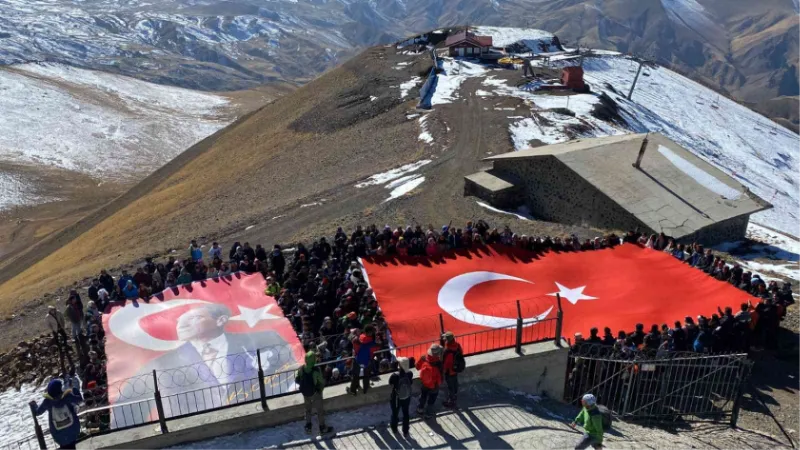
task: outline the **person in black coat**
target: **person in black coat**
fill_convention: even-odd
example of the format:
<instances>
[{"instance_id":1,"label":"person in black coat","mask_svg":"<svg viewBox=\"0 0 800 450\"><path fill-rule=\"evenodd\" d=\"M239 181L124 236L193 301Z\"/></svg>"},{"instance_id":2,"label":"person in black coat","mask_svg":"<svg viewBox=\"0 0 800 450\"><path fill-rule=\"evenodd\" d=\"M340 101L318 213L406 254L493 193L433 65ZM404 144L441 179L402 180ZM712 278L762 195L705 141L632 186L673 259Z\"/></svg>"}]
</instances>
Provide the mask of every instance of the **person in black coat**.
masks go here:
<instances>
[{"instance_id":1,"label":"person in black coat","mask_svg":"<svg viewBox=\"0 0 800 450\"><path fill-rule=\"evenodd\" d=\"M286 262L279 245L275 245L272 252L269 257L270 263L271 268L279 278L279 281L283 281L282 280L284 273Z\"/></svg>"},{"instance_id":2,"label":"person in black coat","mask_svg":"<svg viewBox=\"0 0 800 450\"><path fill-rule=\"evenodd\" d=\"M391 418L390 426L394 434L398 432L397 428L399 423L399 414L402 410L403 418L402 431L404 436L409 436L409 423L410 417L409 410L411 398L411 392L413 373L409 370L410 362L408 358L404 357L398 357L397 362L400 370L389 377L389 383L392 388L390 396Z\"/></svg>"}]
</instances>

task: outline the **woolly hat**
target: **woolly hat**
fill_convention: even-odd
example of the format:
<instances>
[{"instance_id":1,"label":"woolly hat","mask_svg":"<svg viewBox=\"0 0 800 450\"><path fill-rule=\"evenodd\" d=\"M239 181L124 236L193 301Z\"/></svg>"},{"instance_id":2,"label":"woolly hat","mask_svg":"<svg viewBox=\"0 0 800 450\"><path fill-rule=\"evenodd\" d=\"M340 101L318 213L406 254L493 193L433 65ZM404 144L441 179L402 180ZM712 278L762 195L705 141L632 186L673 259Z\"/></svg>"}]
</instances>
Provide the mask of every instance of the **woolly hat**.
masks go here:
<instances>
[{"instance_id":1,"label":"woolly hat","mask_svg":"<svg viewBox=\"0 0 800 450\"><path fill-rule=\"evenodd\" d=\"M63 395L63 383L61 379L55 379L51 380L48 384L46 391L50 398L55 399L60 399Z\"/></svg>"},{"instance_id":2,"label":"woolly hat","mask_svg":"<svg viewBox=\"0 0 800 450\"><path fill-rule=\"evenodd\" d=\"M399 357L398 359L397 357L397 362L400 368L404 371L409 371L409 359L406 357Z\"/></svg>"},{"instance_id":3,"label":"woolly hat","mask_svg":"<svg viewBox=\"0 0 800 450\"><path fill-rule=\"evenodd\" d=\"M441 345L437 344L432 344L428 351L428 355L433 356L441 356L443 352L443 349Z\"/></svg>"},{"instance_id":4,"label":"woolly hat","mask_svg":"<svg viewBox=\"0 0 800 450\"><path fill-rule=\"evenodd\" d=\"M451 331L446 331L443 336L446 342L451 342L455 340L455 336L453 332Z\"/></svg>"}]
</instances>

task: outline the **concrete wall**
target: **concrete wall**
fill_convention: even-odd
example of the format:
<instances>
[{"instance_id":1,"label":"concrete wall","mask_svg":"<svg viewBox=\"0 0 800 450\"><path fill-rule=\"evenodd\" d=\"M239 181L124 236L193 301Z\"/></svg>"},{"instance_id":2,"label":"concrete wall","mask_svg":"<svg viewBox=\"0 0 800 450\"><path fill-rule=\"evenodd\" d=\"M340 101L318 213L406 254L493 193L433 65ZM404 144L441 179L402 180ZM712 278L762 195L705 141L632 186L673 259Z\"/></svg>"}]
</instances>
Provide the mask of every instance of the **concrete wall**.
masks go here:
<instances>
[{"instance_id":1,"label":"concrete wall","mask_svg":"<svg viewBox=\"0 0 800 450\"><path fill-rule=\"evenodd\" d=\"M85 440L78 444L78 449L99 448L161 448L189 443L224 435L266 428L302 419L305 413L300 393L289 396L268 400L268 411L262 411L260 403L253 403L179 419L168 421L169 433L161 434L157 424L147 425ZM563 397L568 351L568 347L564 341L561 347L551 341L523 346L520 355L513 350L505 350L467 357L467 366L460 379L461 384L480 381L491 381L510 389L546 396L561 401ZM324 391L326 413L346 410L368 405L388 402L391 389L388 385L388 375L384 375L366 395L352 396L346 393L344 385L332 386ZM415 372L415 395L419 394L419 381ZM411 404L416 406L417 398Z\"/></svg>"},{"instance_id":2,"label":"concrete wall","mask_svg":"<svg viewBox=\"0 0 800 450\"><path fill-rule=\"evenodd\" d=\"M678 242L686 244L697 242L707 247L713 246L725 242L738 241L744 239L749 221L749 215L744 215L721 221L698 230L694 233L681 237Z\"/></svg>"},{"instance_id":3,"label":"concrete wall","mask_svg":"<svg viewBox=\"0 0 800 450\"><path fill-rule=\"evenodd\" d=\"M516 185L512 188L503 189L498 191L493 191L484 187L477 183L465 178L464 191L464 196L474 196L486 202L495 207L507 209L514 209L522 204L523 197L520 194L520 190Z\"/></svg>"},{"instance_id":4,"label":"concrete wall","mask_svg":"<svg viewBox=\"0 0 800 450\"><path fill-rule=\"evenodd\" d=\"M651 229L553 156L543 156L535 158L504 160L494 160L494 171L510 175L519 180L519 187L525 203L531 210L532 215L543 220L587 227L623 230L632 230L638 227L643 232L653 233Z\"/></svg>"}]
</instances>

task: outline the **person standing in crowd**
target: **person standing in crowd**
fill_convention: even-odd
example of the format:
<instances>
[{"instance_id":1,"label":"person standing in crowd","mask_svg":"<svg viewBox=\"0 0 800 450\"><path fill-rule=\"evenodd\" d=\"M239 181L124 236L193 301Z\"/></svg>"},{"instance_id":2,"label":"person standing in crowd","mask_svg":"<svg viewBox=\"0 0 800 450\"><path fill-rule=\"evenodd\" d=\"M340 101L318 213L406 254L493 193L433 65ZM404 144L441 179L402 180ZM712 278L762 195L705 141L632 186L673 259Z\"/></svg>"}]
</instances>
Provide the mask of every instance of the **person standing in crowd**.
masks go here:
<instances>
[{"instance_id":1,"label":"person standing in crowd","mask_svg":"<svg viewBox=\"0 0 800 450\"><path fill-rule=\"evenodd\" d=\"M590 446L596 449L602 448L603 436L603 422L602 415L596 404L596 400L593 394L586 394L581 398L582 409L576 418L570 425L574 430L579 425L583 427L584 431L582 439L575 445L575 450L585 449Z\"/></svg>"},{"instance_id":2,"label":"person standing in crowd","mask_svg":"<svg viewBox=\"0 0 800 450\"><path fill-rule=\"evenodd\" d=\"M45 318L47 326L51 331L55 342L58 343L62 342L66 343L68 338L65 329L65 322L64 315L58 311L56 307L51 304L48 308L48 312Z\"/></svg>"},{"instance_id":3,"label":"person standing in crowd","mask_svg":"<svg viewBox=\"0 0 800 450\"><path fill-rule=\"evenodd\" d=\"M82 333L82 329L83 313L82 309L78 306L77 301L74 297L70 297L64 314L71 324L71 334L76 343L79 337Z\"/></svg>"},{"instance_id":4,"label":"person standing in crowd","mask_svg":"<svg viewBox=\"0 0 800 450\"><path fill-rule=\"evenodd\" d=\"M126 299L130 300L134 300L139 298L139 291L135 284L133 280L128 280L122 292L122 296Z\"/></svg>"},{"instance_id":5,"label":"person standing in crowd","mask_svg":"<svg viewBox=\"0 0 800 450\"><path fill-rule=\"evenodd\" d=\"M399 416L400 411L402 411L403 419L402 431L404 436L409 436L409 427L410 417L409 410L411 399L413 374L410 370L409 363L409 359L405 357L399 357L397 360L399 371L391 375L389 379L389 384L392 388L390 396L391 418L390 425L392 430L395 434L398 432Z\"/></svg>"},{"instance_id":6,"label":"person standing in crowd","mask_svg":"<svg viewBox=\"0 0 800 450\"><path fill-rule=\"evenodd\" d=\"M211 247L208 252L209 260L212 261L216 258L222 259L222 249L219 245L218 242L213 242Z\"/></svg>"},{"instance_id":7,"label":"person standing in crowd","mask_svg":"<svg viewBox=\"0 0 800 450\"><path fill-rule=\"evenodd\" d=\"M189 254L191 261L196 262L202 260L202 250L194 239L190 243L189 250Z\"/></svg>"},{"instance_id":8,"label":"person standing in crowd","mask_svg":"<svg viewBox=\"0 0 800 450\"><path fill-rule=\"evenodd\" d=\"M328 434L332 432L333 428L325 424L325 415L323 403L323 398L324 380L320 369L316 366L317 356L315 351L311 350L306 353L305 360L305 364L298 369L295 375L295 379L304 400L305 416L305 431L310 434L312 430L312 409L313 407L316 411L320 435Z\"/></svg>"},{"instance_id":9,"label":"person standing in crowd","mask_svg":"<svg viewBox=\"0 0 800 450\"><path fill-rule=\"evenodd\" d=\"M421 394L417 411L418 415L424 415L425 419L433 417L433 410L442 380L442 363L441 359L443 351L442 346L438 344L433 344L429 349L426 355L420 358L416 365L422 385Z\"/></svg>"},{"instance_id":10,"label":"person standing in crowd","mask_svg":"<svg viewBox=\"0 0 800 450\"><path fill-rule=\"evenodd\" d=\"M351 385L346 391L352 395L356 395L359 387L359 379L363 378L363 393L366 394L370 386L371 369L373 356L377 349L375 342L375 328L371 325L367 325L361 335L357 337L353 336L353 344L355 359L353 366L351 377ZM361 369L363 369L363 376L361 374Z\"/></svg>"},{"instance_id":11,"label":"person standing in crowd","mask_svg":"<svg viewBox=\"0 0 800 450\"><path fill-rule=\"evenodd\" d=\"M70 377L67 381L66 391L62 379L54 379L49 382L42 403L37 405L34 400L29 403L34 409L37 416L48 412L49 431L54 441L58 444L60 449L75 449L80 430L80 422L77 413L78 406L82 401L78 378Z\"/></svg>"},{"instance_id":12,"label":"person standing in crowd","mask_svg":"<svg viewBox=\"0 0 800 450\"><path fill-rule=\"evenodd\" d=\"M451 408L457 408L458 382L458 374L464 370L465 366L465 360L462 348L456 340L453 332L448 331L443 336L443 345L444 349L443 356L443 368L445 381L447 385L447 390L448 394L447 399L443 402L443 406Z\"/></svg>"}]
</instances>

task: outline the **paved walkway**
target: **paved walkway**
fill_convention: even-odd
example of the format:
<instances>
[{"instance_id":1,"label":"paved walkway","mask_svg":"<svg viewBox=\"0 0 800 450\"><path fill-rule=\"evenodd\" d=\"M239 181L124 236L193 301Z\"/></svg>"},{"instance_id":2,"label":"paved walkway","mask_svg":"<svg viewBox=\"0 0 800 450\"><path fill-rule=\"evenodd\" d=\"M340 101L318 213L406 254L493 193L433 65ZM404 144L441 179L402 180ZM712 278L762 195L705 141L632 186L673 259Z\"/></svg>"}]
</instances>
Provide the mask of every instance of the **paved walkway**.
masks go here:
<instances>
[{"instance_id":1,"label":"paved walkway","mask_svg":"<svg viewBox=\"0 0 800 450\"><path fill-rule=\"evenodd\" d=\"M416 417L412 418L410 439L392 433L388 426L388 406L373 406L331 415L328 421L338 431L336 435L326 438L309 438L302 432L302 424L298 422L268 429L187 445L186 448L263 448L267 447L291 449L358 449L433 448L474 449L481 448L504 449L516 448L537 449L572 448L581 435L567 426L577 410L560 403L519 393L515 394L492 384L469 385L463 396L463 409L455 411L440 411L435 420L423 421ZM611 449L632 449L665 448L776 449L781 447L780 443L766 436L746 431L737 431L720 424L702 424L675 431L644 427L627 423L615 422L613 431L606 435L605 447Z\"/></svg>"}]
</instances>

